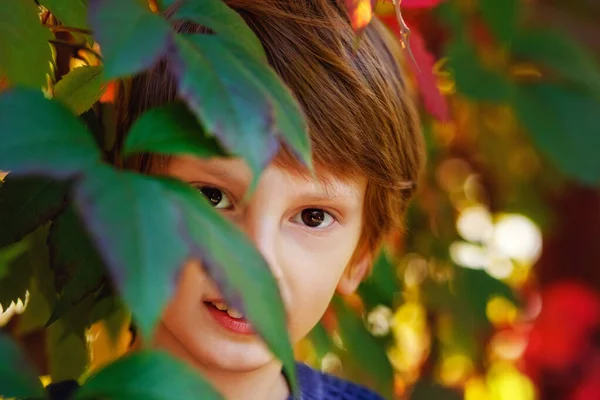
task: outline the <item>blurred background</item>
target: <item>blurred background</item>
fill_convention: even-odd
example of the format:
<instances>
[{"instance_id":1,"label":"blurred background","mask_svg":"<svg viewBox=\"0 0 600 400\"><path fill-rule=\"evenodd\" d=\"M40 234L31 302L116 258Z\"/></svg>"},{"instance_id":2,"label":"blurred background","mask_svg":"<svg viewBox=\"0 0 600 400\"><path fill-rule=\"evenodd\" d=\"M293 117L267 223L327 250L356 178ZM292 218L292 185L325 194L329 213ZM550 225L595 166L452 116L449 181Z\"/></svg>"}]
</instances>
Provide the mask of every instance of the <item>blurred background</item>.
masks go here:
<instances>
[{"instance_id":1,"label":"blurred background","mask_svg":"<svg viewBox=\"0 0 600 400\"><path fill-rule=\"evenodd\" d=\"M428 165L422 186L409 211L406 231L391 239L386 252L381 255L373 273L354 298L338 299L311 337L296 350L299 356L315 366L365 383L394 398L428 399L503 400L563 399L578 400L600 399L600 172L600 124L598 54L600 47L600 2L592 0L479 1L475 0L435 1L402 0L402 15L412 34L408 39L412 57L405 48L406 64L416 96L420 98L422 121L428 149ZM402 35L392 5L380 2L375 11L400 41Z\"/></svg>"},{"instance_id":2,"label":"blurred background","mask_svg":"<svg viewBox=\"0 0 600 400\"><path fill-rule=\"evenodd\" d=\"M407 78L420 107L429 161L418 193L409 210L406 228L390 238L372 273L354 297L336 298L322 321L296 349L297 357L316 367L370 386L389 398L491 400L577 400L600 399L600 92L600 69L596 58L600 50L600 3L596 0L402 0L402 18L413 33L407 38L390 1L378 1L374 12L389 28L391 34L404 45ZM24 342L32 358L44 354L42 341L22 313L26 306L20 301L0 313L0 325ZM93 370L125 352L131 337L125 324L118 348L111 347L104 324L95 324L89 332ZM83 60L67 46L66 57L56 57L66 71L79 65L95 63L88 49ZM100 101L109 119L113 92L110 85ZM356 15L356 20L369 21L370 7ZM81 364L77 354L73 353L72 365ZM66 370L72 366L64 360L59 367ZM43 356L35 364L45 364Z\"/></svg>"}]
</instances>

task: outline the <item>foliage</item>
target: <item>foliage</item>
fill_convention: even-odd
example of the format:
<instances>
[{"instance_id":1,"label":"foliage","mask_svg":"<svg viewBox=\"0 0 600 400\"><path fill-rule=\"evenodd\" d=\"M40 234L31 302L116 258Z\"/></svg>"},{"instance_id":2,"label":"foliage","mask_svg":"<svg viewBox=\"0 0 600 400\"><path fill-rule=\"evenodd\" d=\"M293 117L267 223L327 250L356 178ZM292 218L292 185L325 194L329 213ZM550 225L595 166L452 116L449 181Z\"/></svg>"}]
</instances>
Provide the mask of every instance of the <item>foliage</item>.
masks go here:
<instances>
[{"instance_id":1,"label":"foliage","mask_svg":"<svg viewBox=\"0 0 600 400\"><path fill-rule=\"evenodd\" d=\"M240 230L207 205L200 193L178 182L117 169L106 162L140 153L243 156L253 170L254 183L284 141L306 165L311 166L310 143L299 104L268 64L260 42L241 17L221 0L186 0L170 18L164 12L172 1L146 2L127 0L45 1L8 0L0 15L0 170L10 171L0 187L0 304L3 310L21 301L29 302L16 329L21 335L42 331L48 351L48 371L34 371L12 339L0 335L0 396L35 397L44 393L34 375L47 374L55 381L75 379L85 382L75 398L186 398L187 393L218 399L207 383L169 355L148 350L120 359L96 372L90 371L85 332L98 321L108 324L115 342L129 312L145 338L149 337L173 289L180 268L189 257L201 259L229 302L242 310L283 364L291 387L296 387L292 353L277 285L260 253ZM536 25L525 11L531 6L519 1L402 0L402 14L394 7L399 1L363 1L346 1L350 21L359 35L376 13L407 48L406 65L423 101L422 118L430 165L408 220L409 234L390 243L394 252L380 254L372 275L359 289L360 296L337 298L310 337L311 352L303 356L326 367L332 359L341 361L346 376L376 388L388 397L410 393L412 398L449 399L469 390L485 373L491 383L496 370L486 370L486 351L514 319L506 316L523 305L533 260L500 255L488 235L473 239L457 228L457 219L476 208L484 207L496 233L500 228L500 210L527 215L540 227L549 221L539 193L547 193L571 179L595 188L600 181L598 105L600 101L600 70L593 54L561 31ZM114 86L166 60L176 79L179 102L149 110L135 122L123 146L115 139L111 105ZM216 34L177 34L171 25L174 20L196 21ZM452 250L461 246L491 257L479 265L456 257ZM504 309L504 323L493 318L493 305ZM59 62L66 46L68 70ZM498 266L510 266L511 274L501 274Z\"/></svg>"}]
</instances>

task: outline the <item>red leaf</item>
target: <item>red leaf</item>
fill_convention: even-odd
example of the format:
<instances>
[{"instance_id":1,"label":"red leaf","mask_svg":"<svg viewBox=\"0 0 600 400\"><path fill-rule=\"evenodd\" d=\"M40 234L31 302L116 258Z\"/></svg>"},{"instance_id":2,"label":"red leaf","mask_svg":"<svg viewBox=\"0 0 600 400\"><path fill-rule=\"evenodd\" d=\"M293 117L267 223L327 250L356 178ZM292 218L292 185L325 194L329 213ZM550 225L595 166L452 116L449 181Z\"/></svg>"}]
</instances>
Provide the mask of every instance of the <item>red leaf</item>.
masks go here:
<instances>
[{"instance_id":1,"label":"red leaf","mask_svg":"<svg viewBox=\"0 0 600 400\"><path fill-rule=\"evenodd\" d=\"M353 29L356 33L360 33L370 22L373 16L373 10L377 0L345 0L346 7L351 23Z\"/></svg>"},{"instance_id":2,"label":"red leaf","mask_svg":"<svg viewBox=\"0 0 600 400\"><path fill-rule=\"evenodd\" d=\"M435 61L435 57L427 50L424 39L418 31L412 30L410 41L410 46L415 60L408 58L408 65L417 80L419 90L422 96L425 107L434 117L441 121L447 121L450 119L447 102L437 86L437 80L433 72Z\"/></svg>"}]
</instances>

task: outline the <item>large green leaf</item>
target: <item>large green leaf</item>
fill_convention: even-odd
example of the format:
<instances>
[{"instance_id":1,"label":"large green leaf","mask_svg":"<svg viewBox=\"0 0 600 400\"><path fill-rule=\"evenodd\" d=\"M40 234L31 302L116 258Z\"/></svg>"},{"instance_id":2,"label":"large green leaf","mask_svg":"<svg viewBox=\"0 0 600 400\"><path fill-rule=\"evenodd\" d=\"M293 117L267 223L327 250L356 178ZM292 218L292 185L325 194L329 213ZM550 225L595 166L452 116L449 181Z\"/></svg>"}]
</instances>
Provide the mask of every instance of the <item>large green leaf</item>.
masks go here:
<instances>
[{"instance_id":1,"label":"large green leaf","mask_svg":"<svg viewBox=\"0 0 600 400\"><path fill-rule=\"evenodd\" d=\"M359 287L358 292L363 300L370 309L380 304L385 305L390 308L394 307L395 297L400 290L399 282L395 273L395 267L383 250L379 254L373 266L371 274L363 281Z\"/></svg>"},{"instance_id":2,"label":"large green leaf","mask_svg":"<svg viewBox=\"0 0 600 400\"><path fill-rule=\"evenodd\" d=\"M184 0L171 19L176 20L188 20L208 28L217 33L220 37L238 44L246 48L250 52L266 63L267 59L262 45L257 37L239 14L227 6L223 0Z\"/></svg>"},{"instance_id":3,"label":"large green leaf","mask_svg":"<svg viewBox=\"0 0 600 400\"><path fill-rule=\"evenodd\" d=\"M177 272L183 264L188 254L185 244L177 234L180 230L182 214L167 196L163 185L153 178L128 172L119 172L108 167L101 167L88 176L75 191L75 200L78 210L97 249L102 255L114 282L132 311L137 324L146 338L150 337L154 326L175 289Z\"/></svg>"},{"instance_id":4,"label":"large green leaf","mask_svg":"<svg viewBox=\"0 0 600 400\"><path fill-rule=\"evenodd\" d=\"M10 173L0 187L0 227L0 247L18 241L31 232L36 228L50 219L57 213L63 205L67 190L67 185L63 182L37 177L14 177Z\"/></svg>"},{"instance_id":5,"label":"large green leaf","mask_svg":"<svg viewBox=\"0 0 600 400\"><path fill-rule=\"evenodd\" d=\"M85 228L73 207L70 207L52 222L48 238L48 242L50 249L50 262L57 278L65 277L67 281L63 291L47 323L49 325L60 318L87 297L98 291L105 282L104 267L103 260L88 235Z\"/></svg>"},{"instance_id":6,"label":"large green leaf","mask_svg":"<svg viewBox=\"0 0 600 400\"><path fill-rule=\"evenodd\" d=\"M74 69L67 74L58 82L54 88L54 98L62 103L78 115L82 114L101 98L106 89L106 85L103 75L104 66L83 66Z\"/></svg>"},{"instance_id":7,"label":"large green leaf","mask_svg":"<svg viewBox=\"0 0 600 400\"><path fill-rule=\"evenodd\" d=\"M48 42L52 37L50 31L41 25L38 15L38 8L34 1L24 0L11 0L2 3L2 12L0 12L0 76L5 75L12 84L25 86L38 89L46 85L46 76L49 71L51 56L51 49Z\"/></svg>"},{"instance_id":8,"label":"large green leaf","mask_svg":"<svg viewBox=\"0 0 600 400\"><path fill-rule=\"evenodd\" d=\"M106 79L114 78L138 73L149 67L163 55L168 47L171 35L171 29L167 21L160 16L151 12L147 5L137 0L89 0L89 22L101 47L104 60L105 73Z\"/></svg>"},{"instance_id":9,"label":"large green leaf","mask_svg":"<svg viewBox=\"0 0 600 400\"><path fill-rule=\"evenodd\" d=\"M185 240L191 248L192 255L202 261L209 274L215 281L228 302L242 311L273 352L283 363L286 375L290 380L292 388L296 388L294 360L286 326L286 314L281 299L277 283L268 265L259 252L246 235L231 222L212 208L204 197L198 191L191 187L172 180L163 180L163 185L169 189L168 195L182 208L182 220L187 236Z\"/></svg>"},{"instance_id":10,"label":"large green leaf","mask_svg":"<svg viewBox=\"0 0 600 400\"><path fill-rule=\"evenodd\" d=\"M482 0L479 2L481 12L483 17L487 22L495 35L498 39L506 43L511 42L517 30L520 14L520 10L521 0Z\"/></svg>"},{"instance_id":11,"label":"large green leaf","mask_svg":"<svg viewBox=\"0 0 600 400\"><path fill-rule=\"evenodd\" d=\"M453 72L458 92L463 95L473 100L501 103L509 101L512 97L514 89L508 79L497 72L490 70L483 66L479 58L473 45L463 38L454 40L447 48L447 54L449 57L449 65Z\"/></svg>"},{"instance_id":12,"label":"large green leaf","mask_svg":"<svg viewBox=\"0 0 600 400\"><path fill-rule=\"evenodd\" d=\"M547 84L540 84L520 87L514 105L516 111L519 118L528 130L533 140L541 151L559 168L566 174L588 184L595 185L600 182L600 158L597 153L600 146L600 119L597 112L600 107L600 101L587 91Z\"/></svg>"},{"instance_id":13,"label":"large green leaf","mask_svg":"<svg viewBox=\"0 0 600 400\"><path fill-rule=\"evenodd\" d=\"M140 153L146 152L164 154L189 154L200 157L208 157L221 156L225 154L215 139L207 136L195 117L184 104L177 102L148 110L135 122L128 133L124 146L125 154Z\"/></svg>"},{"instance_id":14,"label":"large green leaf","mask_svg":"<svg viewBox=\"0 0 600 400\"><path fill-rule=\"evenodd\" d=\"M88 8L87 4L87 0L39 0L39 3L51 11L56 18L66 26L84 29L88 29L87 18L87 12Z\"/></svg>"},{"instance_id":15,"label":"large green leaf","mask_svg":"<svg viewBox=\"0 0 600 400\"><path fill-rule=\"evenodd\" d=\"M526 30L519 33L512 45L512 52L522 58L542 64L569 79L591 89L600 95L600 67L597 61L588 51L585 47L575 41L565 33L551 30Z\"/></svg>"},{"instance_id":16,"label":"large green leaf","mask_svg":"<svg viewBox=\"0 0 600 400\"><path fill-rule=\"evenodd\" d=\"M28 398L41 397L45 393L42 385L30 363L22 352L10 338L5 334L0 332L0 358L3 362L0 362L0 395L8 398L13 397Z\"/></svg>"},{"instance_id":17,"label":"large green leaf","mask_svg":"<svg viewBox=\"0 0 600 400\"><path fill-rule=\"evenodd\" d=\"M93 398L98 398L114 400L160 400L183 399L198 399L209 400L222 398L211 386L188 365L163 352L153 351L145 351L131 354L121 358L91 376L76 394L75 399L85 400Z\"/></svg>"},{"instance_id":18,"label":"large green leaf","mask_svg":"<svg viewBox=\"0 0 600 400\"><path fill-rule=\"evenodd\" d=\"M11 171L16 174L36 174L57 177L68 177L79 173L99 162L100 152L92 136L81 122L71 112L58 102L45 99L41 92L27 89L10 89L0 94L0 164L0 170Z\"/></svg>"},{"instance_id":19,"label":"large green leaf","mask_svg":"<svg viewBox=\"0 0 600 400\"><path fill-rule=\"evenodd\" d=\"M189 107L199 118L210 133L215 134L226 149L237 155L243 156L254 173L255 182L259 172L267 165L277 152L279 145L273 131L274 105L238 59L221 44L216 36L198 35L178 35L175 41L176 52L173 56L174 68L180 95L184 97Z\"/></svg>"},{"instance_id":20,"label":"large green leaf","mask_svg":"<svg viewBox=\"0 0 600 400\"><path fill-rule=\"evenodd\" d=\"M254 79L268 95L271 99L274 109L274 132L281 137L301 159L304 164L312 168L311 144L307 126L302 109L292 92L272 68L247 50L232 42L222 40L221 44L231 52L241 63L241 67L247 71L249 79Z\"/></svg>"}]
</instances>

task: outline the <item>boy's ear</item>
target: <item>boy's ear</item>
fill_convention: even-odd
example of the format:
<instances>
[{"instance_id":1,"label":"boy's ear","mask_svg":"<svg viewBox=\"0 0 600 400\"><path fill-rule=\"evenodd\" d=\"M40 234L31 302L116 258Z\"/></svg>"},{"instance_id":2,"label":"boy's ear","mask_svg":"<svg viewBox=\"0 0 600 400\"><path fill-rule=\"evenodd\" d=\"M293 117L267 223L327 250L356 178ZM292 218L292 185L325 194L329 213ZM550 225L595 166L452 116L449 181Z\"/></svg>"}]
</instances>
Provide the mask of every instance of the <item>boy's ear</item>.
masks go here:
<instances>
[{"instance_id":1,"label":"boy's ear","mask_svg":"<svg viewBox=\"0 0 600 400\"><path fill-rule=\"evenodd\" d=\"M373 257L371 252L364 252L363 256L358 259L358 260L347 267L338 284L337 288L337 292L342 295L349 295L355 292L361 282L367 273L373 261Z\"/></svg>"}]
</instances>

